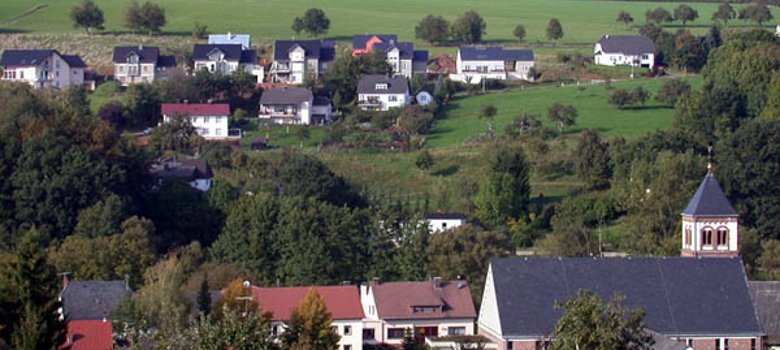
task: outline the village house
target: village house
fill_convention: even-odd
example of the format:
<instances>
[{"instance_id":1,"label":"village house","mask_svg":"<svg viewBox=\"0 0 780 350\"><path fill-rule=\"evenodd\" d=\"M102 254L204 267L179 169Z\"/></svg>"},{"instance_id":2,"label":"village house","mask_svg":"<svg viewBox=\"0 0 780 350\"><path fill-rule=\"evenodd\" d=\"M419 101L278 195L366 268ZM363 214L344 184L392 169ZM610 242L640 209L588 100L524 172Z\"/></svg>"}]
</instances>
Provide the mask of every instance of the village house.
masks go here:
<instances>
[{"instance_id":1,"label":"village house","mask_svg":"<svg viewBox=\"0 0 780 350\"><path fill-rule=\"evenodd\" d=\"M119 305L120 301L127 295L133 293L125 281L75 281L69 282L65 278L65 285L59 296L62 306L60 310L60 320L66 322L66 341L58 349L85 350L108 350L113 349L114 344L112 326L110 315Z\"/></svg>"},{"instance_id":2,"label":"village house","mask_svg":"<svg viewBox=\"0 0 780 350\"><path fill-rule=\"evenodd\" d=\"M147 47L141 45L137 46L115 47L113 53L114 73L114 77L122 86L126 86L139 83L151 83L156 80L161 79L167 79L172 77L176 68L176 63L175 56L160 55L160 51L158 47Z\"/></svg>"},{"instance_id":3,"label":"village house","mask_svg":"<svg viewBox=\"0 0 780 350\"><path fill-rule=\"evenodd\" d=\"M335 43L330 41L320 40L277 40L274 45L274 59L269 70L269 74L273 82L278 82L294 84L302 84L307 77L318 77L326 71L328 66L335 58Z\"/></svg>"},{"instance_id":4,"label":"village house","mask_svg":"<svg viewBox=\"0 0 780 350\"><path fill-rule=\"evenodd\" d=\"M650 68L654 67L655 63L655 43L648 37L641 35L605 35L595 44L594 51L594 63L598 65L615 66L623 65Z\"/></svg>"},{"instance_id":5,"label":"village house","mask_svg":"<svg viewBox=\"0 0 780 350\"><path fill-rule=\"evenodd\" d=\"M373 52L377 52L386 58L387 62L390 66L394 75L401 75L409 79L416 73L426 73L428 58L428 51L415 51L413 42L399 42L397 36L393 34L368 34L366 35L353 35L353 49L352 53L354 56Z\"/></svg>"},{"instance_id":6,"label":"village house","mask_svg":"<svg viewBox=\"0 0 780 350\"><path fill-rule=\"evenodd\" d=\"M195 44L193 51L193 62L194 72L205 70L211 73L229 75L236 71L243 71L258 77L258 82L262 82L262 74L261 69L258 64L255 51L250 49L243 49L242 44Z\"/></svg>"},{"instance_id":7,"label":"village house","mask_svg":"<svg viewBox=\"0 0 780 350\"><path fill-rule=\"evenodd\" d=\"M236 34L229 32L226 34L210 34L208 37L208 44L218 45L227 44L238 44L242 46L242 50L251 50L251 44L250 35L246 34Z\"/></svg>"},{"instance_id":8,"label":"village house","mask_svg":"<svg viewBox=\"0 0 780 350\"><path fill-rule=\"evenodd\" d=\"M308 292L313 288L324 300L327 310L331 313L332 321L331 325L340 337L338 350L362 350L363 338L363 322L364 314L361 306L357 287L349 285L343 286L285 287L270 288L251 286L251 292L254 299L262 310L273 314L272 323L272 331L275 336L281 335L288 327L293 310L297 308Z\"/></svg>"},{"instance_id":9,"label":"village house","mask_svg":"<svg viewBox=\"0 0 780 350\"><path fill-rule=\"evenodd\" d=\"M618 294L626 297L625 306L644 310L646 328L658 338L675 341L697 349L724 350L754 350L763 348L764 332L760 326L742 262L738 257L738 218L718 184L709 165L709 171L686 208L682 213L682 257L574 258L505 258L492 260L488 270L478 323L479 333L495 341L499 350L520 349L535 349L550 341L550 335L562 312L553 306L574 296L581 289L589 289L607 300Z\"/></svg>"},{"instance_id":10,"label":"village house","mask_svg":"<svg viewBox=\"0 0 780 350\"><path fill-rule=\"evenodd\" d=\"M402 108L411 104L411 99L409 85L407 78L403 76L388 77L384 75L364 75L359 80L357 89L358 99L358 105L362 110L369 111L386 111L392 108Z\"/></svg>"},{"instance_id":11,"label":"village house","mask_svg":"<svg viewBox=\"0 0 780 350\"><path fill-rule=\"evenodd\" d=\"M310 89L300 87L284 87L265 91L261 97L259 111L259 117L261 121L267 121L273 124L287 124L308 125L313 124L318 125L330 122L332 118L331 112L332 108L329 99L319 97L315 98Z\"/></svg>"},{"instance_id":12,"label":"village house","mask_svg":"<svg viewBox=\"0 0 780 350\"><path fill-rule=\"evenodd\" d=\"M161 105L161 113L163 117L163 122L168 123L174 118L180 117L189 119L190 123L195 127L197 133L207 140L223 140L233 138L240 138L242 132L238 129L230 131L229 126L230 108L228 104L197 104L181 103L175 104L165 103Z\"/></svg>"},{"instance_id":13,"label":"village house","mask_svg":"<svg viewBox=\"0 0 780 350\"><path fill-rule=\"evenodd\" d=\"M150 172L156 181L156 185L160 186L166 179L173 178L187 182L192 188L203 192L209 191L212 185L213 172L207 160L198 158L182 158L178 159L167 159L161 160L152 165Z\"/></svg>"},{"instance_id":14,"label":"village house","mask_svg":"<svg viewBox=\"0 0 780 350\"><path fill-rule=\"evenodd\" d=\"M35 88L50 88L61 89L73 86L82 86L84 82L84 72L86 65L78 55L62 55L56 50L51 49L39 50L22 50L8 49L3 52L0 64L3 69L2 81L9 81L24 82Z\"/></svg>"},{"instance_id":15,"label":"village house","mask_svg":"<svg viewBox=\"0 0 780 350\"><path fill-rule=\"evenodd\" d=\"M457 213L431 213L425 216L429 227L429 232L434 233L442 232L451 229L456 228L466 223L466 219L464 215Z\"/></svg>"},{"instance_id":16,"label":"village house","mask_svg":"<svg viewBox=\"0 0 780 350\"><path fill-rule=\"evenodd\" d=\"M534 56L532 50L506 50L501 47L471 46L463 46L458 49L456 63L457 71L455 75L450 74L450 79L472 84L480 84L484 79L505 80L533 80L533 76L530 75L534 66Z\"/></svg>"},{"instance_id":17,"label":"village house","mask_svg":"<svg viewBox=\"0 0 780 350\"><path fill-rule=\"evenodd\" d=\"M375 281L360 286L360 298L365 316L363 336L365 344L379 344L400 345L407 333L415 337L420 344L427 338L451 336L473 335L476 313L468 283L462 280L445 281L435 277L432 281L412 282L383 282Z\"/></svg>"}]
</instances>

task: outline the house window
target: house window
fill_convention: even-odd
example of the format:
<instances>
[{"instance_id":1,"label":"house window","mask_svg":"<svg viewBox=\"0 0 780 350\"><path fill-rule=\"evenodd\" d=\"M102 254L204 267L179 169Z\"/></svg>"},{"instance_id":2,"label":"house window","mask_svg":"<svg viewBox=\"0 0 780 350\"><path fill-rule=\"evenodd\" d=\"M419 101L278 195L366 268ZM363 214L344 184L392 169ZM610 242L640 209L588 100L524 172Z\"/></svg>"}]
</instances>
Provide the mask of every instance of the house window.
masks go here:
<instances>
[{"instance_id":1,"label":"house window","mask_svg":"<svg viewBox=\"0 0 780 350\"><path fill-rule=\"evenodd\" d=\"M689 339L686 340L686 345L689 347L693 347L693 340L689 338Z\"/></svg>"},{"instance_id":2,"label":"house window","mask_svg":"<svg viewBox=\"0 0 780 350\"><path fill-rule=\"evenodd\" d=\"M707 246L712 246L712 239L713 233L711 228L706 228L702 230L702 245Z\"/></svg>"},{"instance_id":3,"label":"house window","mask_svg":"<svg viewBox=\"0 0 780 350\"><path fill-rule=\"evenodd\" d=\"M412 307L414 313L427 313L436 312L439 310L439 306L413 306L413 309Z\"/></svg>"},{"instance_id":4,"label":"house window","mask_svg":"<svg viewBox=\"0 0 780 350\"><path fill-rule=\"evenodd\" d=\"M750 340L750 349L752 350L756 350L756 340L755 338Z\"/></svg>"},{"instance_id":5,"label":"house window","mask_svg":"<svg viewBox=\"0 0 780 350\"><path fill-rule=\"evenodd\" d=\"M715 350L722 350L721 347L721 340L719 339L715 339Z\"/></svg>"},{"instance_id":6,"label":"house window","mask_svg":"<svg viewBox=\"0 0 780 350\"><path fill-rule=\"evenodd\" d=\"M352 349L351 345L344 345L343 348L343 350L352 350Z\"/></svg>"},{"instance_id":7,"label":"house window","mask_svg":"<svg viewBox=\"0 0 780 350\"><path fill-rule=\"evenodd\" d=\"M204 123L208 124L210 121L210 117L206 116L204 118Z\"/></svg>"},{"instance_id":8,"label":"house window","mask_svg":"<svg viewBox=\"0 0 780 350\"><path fill-rule=\"evenodd\" d=\"M643 60L646 60L650 57L646 54L643 54L642 57Z\"/></svg>"},{"instance_id":9,"label":"house window","mask_svg":"<svg viewBox=\"0 0 780 350\"><path fill-rule=\"evenodd\" d=\"M352 327L348 325L345 325L343 334L346 335L351 335L352 333Z\"/></svg>"},{"instance_id":10,"label":"house window","mask_svg":"<svg viewBox=\"0 0 780 350\"><path fill-rule=\"evenodd\" d=\"M274 336L278 335L279 331L279 327L278 325L274 325L272 328L272 333Z\"/></svg>"},{"instance_id":11,"label":"house window","mask_svg":"<svg viewBox=\"0 0 780 350\"><path fill-rule=\"evenodd\" d=\"M685 230L685 239L684 241L686 246L690 246L691 245L692 237L692 231L690 227L687 227Z\"/></svg>"},{"instance_id":12,"label":"house window","mask_svg":"<svg viewBox=\"0 0 780 350\"><path fill-rule=\"evenodd\" d=\"M218 128L215 130L215 134L218 136L222 136L222 130L221 128Z\"/></svg>"},{"instance_id":13,"label":"house window","mask_svg":"<svg viewBox=\"0 0 780 350\"><path fill-rule=\"evenodd\" d=\"M465 327L449 327L448 330L448 335L465 335Z\"/></svg>"},{"instance_id":14,"label":"house window","mask_svg":"<svg viewBox=\"0 0 780 350\"><path fill-rule=\"evenodd\" d=\"M388 339L400 339L404 338L405 333L405 329L403 328L391 328L387 329Z\"/></svg>"},{"instance_id":15,"label":"house window","mask_svg":"<svg viewBox=\"0 0 780 350\"><path fill-rule=\"evenodd\" d=\"M375 339L375 330L372 328L364 328L362 332L362 337L364 340L367 339Z\"/></svg>"},{"instance_id":16,"label":"house window","mask_svg":"<svg viewBox=\"0 0 780 350\"><path fill-rule=\"evenodd\" d=\"M19 77L20 79L24 79L24 72L23 70L19 72Z\"/></svg>"},{"instance_id":17,"label":"house window","mask_svg":"<svg viewBox=\"0 0 780 350\"><path fill-rule=\"evenodd\" d=\"M728 339L724 339L723 342L723 350L729 350L729 341Z\"/></svg>"},{"instance_id":18,"label":"house window","mask_svg":"<svg viewBox=\"0 0 780 350\"><path fill-rule=\"evenodd\" d=\"M388 99L389 99L390 102L396 102L397 100L397 96L393 95L390 95Z\"/></svg>"},{"instance_id":19,"label":"house window","mask_svg":"<svg viewBox=\"0 0 780 350\"><path fill-rule=\"evenodd\" d=\"M716 242L718 246L727 246L728 244L728 229L724 227L718 228Z\"/></svg>"}]
</instances>

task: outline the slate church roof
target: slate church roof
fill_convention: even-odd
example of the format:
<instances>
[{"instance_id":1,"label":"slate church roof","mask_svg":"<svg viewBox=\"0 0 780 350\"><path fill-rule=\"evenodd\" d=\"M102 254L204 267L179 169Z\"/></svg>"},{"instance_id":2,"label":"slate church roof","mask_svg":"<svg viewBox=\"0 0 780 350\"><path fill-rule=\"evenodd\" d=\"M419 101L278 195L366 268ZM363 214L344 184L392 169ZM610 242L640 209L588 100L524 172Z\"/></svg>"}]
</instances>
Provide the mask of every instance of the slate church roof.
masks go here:
<instances>
[{"instance_id":1,"label":"slate church roof","mask_svg":"<svg viewBox=\"0 0 780 350\"><path fill-rule=\"evenodd\" d=\"M606 301L618 294L626 296L624 305L645 310L645 323L648 329L667 336L695 336L699 335L758 336L763 334L750 296L741 259L704 259L673 257L646 257L642 258L501 258L492 260L491 266L498 313L503 316L499 319L502 336L548 336L563 312L554 308L555 302L563 302L572 297L581 289L595 291Z\"/></svg>"},{"instance_id":2,"label":"slate church roof","mask_svg":"<svg viewBox=\"0 0 780 350\"><path fill-rule=\"evenodd\" d=\"M65 319L70 321L77 320L102 320L108 318L110 313L118 306L123 297L127 294L132 292L124 281L117 280L113 281L70 281L60 294Z\"/></svg>"},{"instance_id":3,"label":"slate church roof","mask_svg":"<svg viewBox=\"0 0 780 350\"><path fill-rule=\"evenodd\" d=\"M750 281L748 282L753 299L761 326L768 338L767 340L768 344L780 344L780 281Z\"/></svg>"},{"instance_id":4,"label":"slate church roof","mask_svg":"<svg viewBox=\"0 0 780 350\"><path fill-rule=\"evenodd\" d=\"M718 182L715 178L711 171L709 172L701 183L691 200L682 213L684 215L699 216L736 217L738 215L729 202Z\"/></svg>"}]
</instances>

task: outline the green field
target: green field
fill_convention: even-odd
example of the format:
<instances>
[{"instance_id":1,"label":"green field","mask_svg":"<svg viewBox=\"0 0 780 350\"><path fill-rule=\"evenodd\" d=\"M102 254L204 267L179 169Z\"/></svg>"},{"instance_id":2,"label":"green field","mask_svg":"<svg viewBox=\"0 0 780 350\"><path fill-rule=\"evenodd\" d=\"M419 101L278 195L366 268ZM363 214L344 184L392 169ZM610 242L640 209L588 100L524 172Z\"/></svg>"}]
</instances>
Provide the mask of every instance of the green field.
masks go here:
<instances>
[{"instance_id":1,"label":"green field","mask_svg":"<svg viewBox=\"0 0 780 350\"><path fill-rule=\"evenodd\" d=\"M503 134L505 126L516 116L525 112L539 114L547 126L553 126L546 118L546 111L549 106L556 102L575 106L579 113L575 126L568 129L565 133L576 133L585 128L593 129L605 135L631 137L641 136L653 131L670 127L673 119L674 111L671 107L662 105L651 99L644 107L619 109L607 103L609 94L604 83L596 84L582 83L583 91L573 84L564 87L552 86L529 88L524 90L516 89L457 99L451 102L445 109L445 117L437 123L429 133L428 140L428 147L443 147L461 144L469 138L485 131L486 122L478 118L482 106L492 104L499 109L494 121L497 132ZM610 85L616 88L632 88L640 86L649 91L654 95L666 79L651 79L643 78L632 81L614 82ZM701 81L700 77L689 77L687 80L697 89Z\"/></svg>"},{"instance_id":2,"label":"green field","mask_svg":"<svg viewBox=\"0 0 780 350\"><path fill-rule=\"evenodd\" d=\"M394 0L323 0L157 0L166 10L168 25L163 29L166 34L190 35L194 21L207 25L210 32L235 32L252 34L255 41L268 42L274 39L291 38L295 33L290 29L292 19L310 7L321 7L331 19L331 30L326 37L347 42L355 33L397 33L404 40L414 40L414 27L426 14L440 14L451 20L468 10L477 10L487 21L487 34L484 39L488 41L513 44L512 29L520 22L526 26L528 43L545 42L544 33L547 21L552 17L558 17L562 22L565 34L560 44L590 44L606 33L616 34L630 32L625 26L615 21L617 12L622 9L632 14L636 25L644 24L644 11L660 6L672 10L677 4L671 3L595 1L573 0ZM77 0L7 0L0 2L0 33L51 33L80 32L70 24L69 11ZM124 11L130 1L110 0L94 0L104 10L106 33L128 32L123 26ZM700 31L710 24L710 17L718 5L711 3L691 3L701 17L688 25ZM749 24L735 20L733 25L741 26ZM780 11L774 9L775 18L780 17ZM39 9L24 14L35 7Z\"/></svg>"}]
</instances>

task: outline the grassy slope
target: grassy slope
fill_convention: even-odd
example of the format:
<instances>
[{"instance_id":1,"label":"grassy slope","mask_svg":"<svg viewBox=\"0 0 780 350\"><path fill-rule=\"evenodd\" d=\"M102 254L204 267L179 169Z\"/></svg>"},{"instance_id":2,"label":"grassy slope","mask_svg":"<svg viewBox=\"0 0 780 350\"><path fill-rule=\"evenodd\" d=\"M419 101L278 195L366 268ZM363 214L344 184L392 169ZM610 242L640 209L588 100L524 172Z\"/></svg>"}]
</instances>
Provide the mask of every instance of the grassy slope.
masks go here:
<instances>
[{"instance_id":1,"label":"grassy slope","mask_svg":"<svg viewBox=\"0 0 780 350\"><path fill-rule=\"evenodd\" d=\"M425 0L331 0L325 1L293 0L157 0L166 10L169 24L164 28L167 33L189 35L195 21L207 25L210 32L247 32L253 35L253 39L267 42L274 39L293 37L290 27L291 19L310 7L321 7L331 19L332 27L328 37L347 41L354 33L381 32L397 33L405 40L413 39L414 27L424 15L431 13L440 14L451 20L469 9L477 10L488 23L486 40L513 43L512 30L519 22L526 25L528 42L545 41L544 34L546 24L550 17L558 17L563 25L565 34L561 44L590 44L606 33L619 34L629 32L623 25L615 22L616 13L622 8L633 15L638 25L644 22L644 11L658 6L672 10L678 4L670 3L559 0ZM68 14L76 0L14 0L0 2L0 31L61 33L80 31L72 27ZM107 32L124 32L128 30L122 26L124 11L129 1L107 0L95 0L105 13ZM689 4L700 12L700 18L688 25L704 27L710 24L709 19L717 4ZM47 6L31 14L9 22L10 19L39 4ZM780 11L774 9L776 17L780 17Z\"/></svg>"},{"instance_id":2,"label":"grassy slope","mask_svg":"<svg viewBox=\"0 0 780 350\"><path fill-rule=\"evenodd\" d=\"M498 108L498 114L495 119L496 130L502 134L506 125L517 115L526 112L539 114L546 125L553 126L546 118L546 108L556 102L573 105L580 112L575 126L565 132L574 134L584 128L594 129L606 135L632 137L640 136L652 131L669 127L673 118L673 109L659 104L653 100L649 101L645 108L620 110L607 103L609 93L604 84L591 85L583 83L587 90L580 92L574 84L566 87L550 86L524 90L514 89L455 100L447 106L446 117L437 123L429 134L428 143L429 147L443 147L460 144L470 137L480 134L485 128L485 121L477 118L483 105L492 104ZM612 83L615 88L633 88L640 85L654 95L665 79L644 79ZM696 88L700 83L700 77L687 78Z\"/></svg>"}]
</instances>

